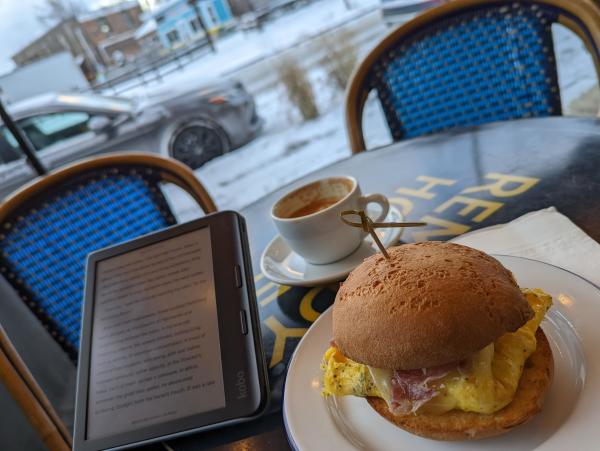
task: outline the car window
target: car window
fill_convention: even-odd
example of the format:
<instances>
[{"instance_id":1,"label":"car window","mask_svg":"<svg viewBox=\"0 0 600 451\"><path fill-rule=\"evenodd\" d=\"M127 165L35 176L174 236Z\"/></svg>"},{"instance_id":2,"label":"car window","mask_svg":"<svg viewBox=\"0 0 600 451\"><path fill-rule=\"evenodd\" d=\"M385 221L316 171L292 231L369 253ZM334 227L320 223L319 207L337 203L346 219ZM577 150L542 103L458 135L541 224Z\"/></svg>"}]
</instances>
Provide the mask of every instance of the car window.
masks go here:
<instances>
[{"instance_id":1,"label":"car window","mask_svg":"<svg viewBox=\"0 0 600 451\"><path fill-rule=\"evenodd\" d=\"M31 117L18 121L19 125L27 135L32 143L36 150L41 150L47 147L76 136L80 135L89 131L88 123L90 119L90 115L84 112L62 112L58 113L45 114Z\"/></svg>"},{"instance_id":2,"label":"car window","mask_svg":"<svg viewBox=\"0 0 600 451\"><path fill-rule=\"evenodd\" d=\"M13 136L8 130L5 126L0 126L0 163L7 163L19 159L22 155L19 147L17 142Z\"/></svg>"}]
</instances>

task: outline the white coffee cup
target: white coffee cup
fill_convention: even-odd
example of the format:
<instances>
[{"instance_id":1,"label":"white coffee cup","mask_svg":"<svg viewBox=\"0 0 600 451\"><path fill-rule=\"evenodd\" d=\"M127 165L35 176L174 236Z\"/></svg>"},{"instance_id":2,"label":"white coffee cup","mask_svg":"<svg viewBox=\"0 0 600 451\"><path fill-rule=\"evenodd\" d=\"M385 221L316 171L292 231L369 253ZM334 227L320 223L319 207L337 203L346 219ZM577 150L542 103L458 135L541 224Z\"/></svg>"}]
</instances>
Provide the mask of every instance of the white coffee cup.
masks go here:
<instances>
[{"instance_id":1,"label":"white coffee cup","mask_svg":"<svg viewBox=\"0 0 600 451\"><path fill-rule=\"evenodd\" d=\"M287 194L272 206L271 216L281 236L295 253L300 255L308 262L315 264L327 264L341 259L353 253L361 244L367 233L361 229L349 226L342 222L340 213L345 210L366 210L369 203L377 203L382 210L377 218L370 218L375 222L381 221L388 215L389 205L387 198L381 194L362 195L357 179L347 176L335 176L316 181L303 186Z\"/></svg>"}]
</instances>

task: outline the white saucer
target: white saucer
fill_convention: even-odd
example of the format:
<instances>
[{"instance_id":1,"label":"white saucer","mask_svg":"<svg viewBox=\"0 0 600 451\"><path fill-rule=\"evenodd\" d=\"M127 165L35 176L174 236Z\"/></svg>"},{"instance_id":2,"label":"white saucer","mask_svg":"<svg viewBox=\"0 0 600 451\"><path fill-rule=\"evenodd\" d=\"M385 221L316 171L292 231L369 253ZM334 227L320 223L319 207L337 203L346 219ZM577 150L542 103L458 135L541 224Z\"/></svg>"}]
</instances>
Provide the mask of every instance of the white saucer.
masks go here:
<instances>
[{"instance_id":1,"label":"white saucer","mask_svg":"<svg viewBox=\"0 0 600 451\"><path fill-rule=\"evenodd\" d=\"M325 450L348 451L364 450L377 451L397 450L426 451L516 451L599 450L598 407L600 403L600 329L597 324L600 313L600 289L578 276L557 267L537 261L516 257L496 256L515 276L521 287L540 287L553 296L554 302L542 323L542 327L550 343L554 356L554 379L542 410L532 421L498 437L470 442L445 442L425 439L401 430L377 414L364 399L352 396L324 399L320 393L320 364L323 354L330 345L332 326L332 307L325 311L313 324L298 345L290 362L285 384L283 410L286 429L293 448L298 451L316 451Z\"/></svg>"},{"instance_id":2,"label":"white saucer","mask_svg":"<svg viewBox=\"0 0 600 451\"><path fill-rule=\"evenodd\" d=\"M314 286L326 284L344 279L347 275L367 257L380 251L371 237L367 237L356 251L343 259L329 264L319 265L308 263L300 256L291 250L285 241L278 234L265 249L261 257L260 264L261 270L265 277L278 284L296 286ZM386 248L396 243L404 229L400 228L382 228L377 231L382 243ZM389 213L383 222L400 222L404 220L403 215L395 207L390 206Z\"/></svg>"}]
</instances>

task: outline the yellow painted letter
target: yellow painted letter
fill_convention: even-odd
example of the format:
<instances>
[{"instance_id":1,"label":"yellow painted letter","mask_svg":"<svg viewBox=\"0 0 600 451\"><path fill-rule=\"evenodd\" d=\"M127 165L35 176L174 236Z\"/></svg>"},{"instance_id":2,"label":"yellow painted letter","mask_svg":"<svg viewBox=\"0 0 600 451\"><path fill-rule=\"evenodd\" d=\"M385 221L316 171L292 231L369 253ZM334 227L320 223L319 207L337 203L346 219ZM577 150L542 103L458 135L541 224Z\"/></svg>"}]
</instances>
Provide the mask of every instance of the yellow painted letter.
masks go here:
<instances>
[{"instance_id":1,"label":"yellow painted letter","mask_svg":"<svg viewBox=\"0 0 600 451\"><path fill-rule=\"evenodd\" d=\"M412 211L414 203L411 200L404 197L389 197L388 200L390 204L399 205L397 206L401 207L401 211L402 215L406 216Z\"/></svg>"},{"instance_id":2,"label":"yellow painted letter","mask_svg":"<svg viewBox=\"0 0 600 451\"><path fill-rule=\"evenodd\" d=\"M434 212L442 212L454 204L463 204L466 206L459 211L459 215L465 216L472 212L475 209L480 207L485 209L472 219L476 222L480 222L484 220L504 205L504 203L472 198L457 195L448 200L436 208Z\"/></svg>"},{"instance_id":3,"label":"yellow painted letter","mask_svg":"<svg viewBox=\"0 0 600 451\"><path fill-rule=\"evenodd\" d=\"M301 316L309 322L313 322L319 317L320 313L315 310L312 306L313 299L326 287L316 287L311 289L302 297L299 308Z\"/></svg>"},{"instance_id":4,"label":"yellow painted letter","mask_svg":"<svg viewBox=\"0 0 600 451\"><path fill-rule=\"evenodd\" d=\"M426 182L424 186L417 190L408 188L400 188L396 191L400 194L427 199L432 199L436 194L430 191L433 188L438 185L450 186L456 183L456 180L437 178L436 177L424 176L422 175L417 177L417 181Z\"/></svg>"},{"instance_id":5,"label":"yellow painted letter","mask_svg":"<svg viewBox=\"0 0 600 451\"><path fill-rule=\"evenodd\" d=\"M462 191L464 193L471 193L475 192L488 191L495 197L510 197L520 195L535 185L540 179L536 178L527 177L495 173L486 174L485 178L496 180L494 183L468 188ZM511 189L505 189L506 185L516 184L518 185Z\"/></svg>"},{"instance_id":6,"label":"yellow painted letter","mask_svg":"<svg viewBox=\"0 0 600 451\"><path fill-rule=\"evenodd\" d=\"M414 240L418 242L427 240L432 237L449 236L459 235L468 231L470 227L465 225L446 220L428 215L426 215L419 220L429 223L427 225L436 225L442 227L441 229L429 230L413 231L412 233Z\"/></svg>"},{"instance_id":7,"label":"yellow painted letter","mask_svg":"<svg viewBox=\"0 0 600 451\"><path fill-rule=\"evenodd\" d=\"M288 328L281 324L274 316L270 316L263 322L275 333L275 339L272 356L270 364L270 368L274 366L282 360L284 355L285 346L287 338L302 337L307 329L305 328Z\"/></svg>"}]
</instances>

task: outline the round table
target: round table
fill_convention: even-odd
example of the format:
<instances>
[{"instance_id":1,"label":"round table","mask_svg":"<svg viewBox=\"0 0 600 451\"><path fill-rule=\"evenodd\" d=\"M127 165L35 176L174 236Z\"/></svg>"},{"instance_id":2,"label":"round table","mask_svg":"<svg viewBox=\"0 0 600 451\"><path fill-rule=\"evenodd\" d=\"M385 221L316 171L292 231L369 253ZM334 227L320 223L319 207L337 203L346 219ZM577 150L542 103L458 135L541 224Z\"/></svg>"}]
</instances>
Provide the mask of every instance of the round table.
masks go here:
<instances>
[{"instance_id":1,"label":"round table","mask_svg":"<svg viewBox=\"0 0 600 451\"><path fill-rule=\"evenodd\" d=\"M271 205L285 193L298 186L323 177L346 174L357 178L364 193L378 192L387 195L391 204L403 212L407 220L423 220L429 224L426 228L407 230L401 239L405 242L433 239L443 240L471 230L509 221L527 212L553 206L568 217L594 239L600 242L600 121L593 118L572 118L556 117L502 122L399 142L386 147L355 155L326 167L270 194L241 211L246 218L255 276L257 296L262 323L262 333L269 366L272 392L272 413L254 422L175 440L167 444L174 450L210 449L229 450L270 450L289 449L280 410L286 366L300 338L314 320L333 302L336 286L308 288L280 286L270 282L260 274L259 262L262 251L276 233L269 214Z\"/></svg>"}]
</instances>

